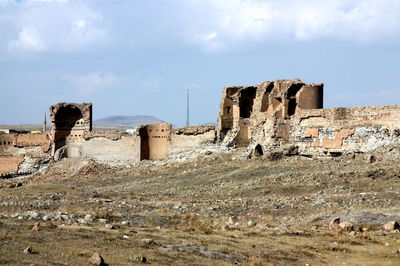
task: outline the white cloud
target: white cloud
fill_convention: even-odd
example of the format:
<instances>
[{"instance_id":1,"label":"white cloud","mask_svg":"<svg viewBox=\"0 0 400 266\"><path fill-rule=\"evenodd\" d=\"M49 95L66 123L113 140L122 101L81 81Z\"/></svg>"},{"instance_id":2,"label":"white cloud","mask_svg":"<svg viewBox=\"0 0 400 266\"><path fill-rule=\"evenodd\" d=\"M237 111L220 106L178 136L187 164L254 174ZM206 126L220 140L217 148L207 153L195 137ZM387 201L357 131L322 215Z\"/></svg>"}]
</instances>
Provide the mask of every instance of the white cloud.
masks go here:
<instances>
[{"instance_id":1,"label":"white cloud","mask_svg":"<svg viewBox=\"0 0 400 266\"><path fill-rule=\"evenodd\" d=\"M46 52L53 52L62 53L75 51L91 45L95 45L106 39L107 31L102 27L103 19L102 14L85 5L82 1L69 2L68 0L32 0L22 2L16 7L15 22L19 28L19 31L16 39L10 41L8 45L11 52L33 52L37 53Z\"/></svg>"},{"instance_id":2,"label":"white cloud","mask_svg":"<svg viewBox=\"0 0 400 266\"><path fill-rule=\"evenodd\" d=\"M31 2L69 2L69 0L28 0Z\"/></svg>"},{"instance_id":3,"label":"white cloud","mask_svg":"<svg viewBox=\"0 0 400 266\"><path fill-rule=\"evenodd\" d=\"M193 36L193 41L203 46L206 50L213 51L219 50L224 48L224 44L222 42L218 41L218 33L216 32L209 32L211 33L204 34L200 34Z\"/></svg>"},{"instance_id":4,"label":"white cloud","mask_svg":"<svg viewBox=\"0 0 400 266\"><path fill-rule=\"evenodd\" d=\"M227 44L235 42L251 42L278 39L286 39L300 41L306 41L324 38L339 39L358 41L375 41L379 39L398 38L400 34L400 0L362 0L356 1L348 0L235 0L190 0L189 8L202 10L202 12L193 12L197 15L192 20L202 22L192 23L187 31L194 32L190 40L206 48L215 47L219 48ZM207 38L211 32L214 38Z\"/></svg>"},{"instance_id":5,"label":"white cloud","mask_svg":"<svg viewBox=\"0 0 400 266\"><path fill-rule=\"evenodd\" d=\"M82 95L87 95L92 94L96 92L101 89L107 88L115 84L116 80L116 76L110 73L100 72L95 72L93 73L89 73L82 75L78 75L66 74L62 76L62 79L67 81L74 85L78 93Z\"/></svg>"}]
</instances>

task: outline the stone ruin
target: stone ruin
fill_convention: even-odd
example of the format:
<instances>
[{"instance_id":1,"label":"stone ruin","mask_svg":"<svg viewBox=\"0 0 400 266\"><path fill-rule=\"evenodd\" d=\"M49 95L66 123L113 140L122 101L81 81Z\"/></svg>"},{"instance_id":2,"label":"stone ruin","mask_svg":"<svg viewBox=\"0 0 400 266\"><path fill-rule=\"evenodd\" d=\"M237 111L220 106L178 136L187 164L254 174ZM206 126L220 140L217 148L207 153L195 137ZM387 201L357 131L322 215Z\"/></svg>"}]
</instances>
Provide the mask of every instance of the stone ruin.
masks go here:
<instances>
[{"instance_id":1,"label":"stone ruin","mask_svg":"<svg viewBox=\"0 0 400 266\"><path fill-rule=\"evenodd\" d=\"M323 84L315 84L305 83L298 79L288 80L267 81L257 85L245 86L225 87L220 106L217 135L218 141L226 145L248 148L248 154L261 155L266 152L285 147L292 153L308 156L336 156L346 153L360 153L370 151L383 146L399 143L400 127L400 106L379 106L323 109Z\"/></svg>"},{"instance_id":2,"label":"stone ruin","mask_svg":"<svg viewBox=\"0 0 400 266\"><path fill-rule=\"evenodd\" d=\"M139 126L134 134L119 132L106 132L92 131L92 103L59 103L49 107L52 126L50 134L0 134L0 175L33 173L52 160L58 160L65 157L89 159L115 165L128 165L137 163L143 160L180 159L211 150L224 150L234 147L244 147L248 156L259 156L269 152L280 150L290 155L296 154L310 157L327 156L338 156L345 154L368 152L380 147L400 144L400 105L323 109L323 84L305 83L298 79L269 81L255 85L224 87L216 130L214 126L196 126L180 128L174 128L168 123L151 124Z\"/></svg>"},{"instance_id":3,"label":"stone ruin","mask_svg":"<svg viewBox=\"0 0 400 266\"><path fill-rule=\"evenodd\" d=\"M85 132L89 132L92 131L92 103L84 103L80 104L74 103L58 103L58 104L50 106L49 111L50 111L51 125L52 153L53 156L56 151L70 143L78 143L84 140L83 136ZM71 152L71 148L69 151Z\"/></svg>"},{"instance_id":4,"label":"stone ruin","mask_svg":"<svg viewBox=\"0 0 400 266\"><path fill-rule=\"evenodd\" d=\"M52 150L51 154L56 161L65 157L72 158L83 158L92 159L108 163L119 164L129 164L138 162L144 160L160 160L189 149L196 149L205 144L215 144L215 128L204 126L188 128L198 128L198 130L191 131L179 129L172 129L171 124L165 123L161 123L142 125L138 127L135 134L130 134L119 132L92 132L92 104L88 103L59 103L50 107L50 114L52 125L51 134L52 146Z\"/></svg>"},{"instance_id":5,"label":"stone ruin","mask_svg":"<svg viewBox=\"0 0 400 266\"><path fill-rule=\"evenodd\" d=\"M252 126L262 123L262 121L268 118L272 118L284 121L289 119L302 109L319 109L323 107L323 84L308 84L297 79L293 80L280 80L273 82L265 82L258 85L248 86L225 87L220 107L220 114L218 120L218 139L223 141L230 132L228 138L232 139L237 146L248 146L252 138Z\"/></svg>"}]
</instances>

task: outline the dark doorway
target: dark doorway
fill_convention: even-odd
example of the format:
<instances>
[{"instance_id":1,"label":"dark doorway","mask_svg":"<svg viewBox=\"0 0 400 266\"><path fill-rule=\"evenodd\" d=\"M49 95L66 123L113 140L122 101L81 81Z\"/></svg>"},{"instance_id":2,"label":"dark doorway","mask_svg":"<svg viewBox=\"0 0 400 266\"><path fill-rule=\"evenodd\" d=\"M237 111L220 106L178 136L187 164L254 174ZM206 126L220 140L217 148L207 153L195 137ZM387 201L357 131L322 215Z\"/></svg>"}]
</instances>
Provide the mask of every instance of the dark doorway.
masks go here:
<instances>
[{"instance_id":1,"label":"dark doorway","mask_svg":"<svg viewBox=\"0 0 400 266\"><path fill-rule=\"evenodd\" d=\"M243 89L240 93L239 103L240 109L240 117L243 118L250 118L253 108L254 99L256 95L256 92L257 88L255 87L249 87L245 89Z\"/></svg>"},{"instance_id":2,"label":"dark doorway","mask_svg":"<svg viewBox=\"0 0 400 266\"><path fill-rule=\"evenodd\" d=\"M141 143L140 156L140 160L149 160L150 158L150 152L149 135L146 127L142 127L144 128L140 128L139 132Z\"/></svg>"},{"instance_id":3,"label":"dark doorway","mask_svg":"<svg viewBox=\"0 0 400 266\"><path fill-rule=\"evenodd\" d=\"M288 105L288 116L293 116L295 114L297 106L297 102L295 98L293 98L289 100Z\"/></svg>"},{"instance_id":4,"label":"dark doorway","mask_svg":"<svg viewBox=\"0 0 400 266\"><path fill-rule=\"evenodd\" d=\"M78 107L68 105L68 106L63 107L58 110L55 116L55 122L56 126L55 131L55 146L56 150L61 147L65 146L67 138L71 135L71 133L75 127L83 117L82 113Z\"/></svg>"},{"instance_id":5,"label":"dark doorway","mask_svg":"<svg viewBox=\"0 0 400 266\"><path fill-rule=\"evenodd\" d=\"M264 152L263 154L263 150L260 144L259 144L255 147L254 151L254 155L255 157L259 157L263 156Z\"/></svg>"}]
</instances>

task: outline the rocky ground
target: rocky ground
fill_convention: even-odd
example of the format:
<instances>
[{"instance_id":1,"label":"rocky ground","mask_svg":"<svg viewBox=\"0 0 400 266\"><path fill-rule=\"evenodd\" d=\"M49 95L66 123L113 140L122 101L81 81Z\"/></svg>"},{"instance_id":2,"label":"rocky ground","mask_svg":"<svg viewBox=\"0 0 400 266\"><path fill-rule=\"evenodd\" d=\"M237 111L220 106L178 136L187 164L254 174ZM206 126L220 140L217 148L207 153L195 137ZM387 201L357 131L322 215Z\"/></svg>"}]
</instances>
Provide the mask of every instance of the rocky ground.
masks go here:
<instances>
[{"instance_id":1,"label":"rocky ground","mask_svg":"<svg viewBox=\"0 0 400 266\"><path fill-rule=\"evenodd\" d=\"M319 265L398 265L400 261L400 236L398 224L392 223L384 229L383 225L391 221L400 221L400 180L399 147L391 147L369 154L356 154L332 158L308 158L297 156L280 158L270 154L249 160L241 157L242 151L207 152L196 158L178 162L145 162L130 168L112 167L91 161L65 159L32 176L0 180L0 264L23 265L86 265L90 262L95 264L124 265L146 264L161 265ZM329 224L332 220L339 217L340 221Z\"/></svg>"}]
</instances>

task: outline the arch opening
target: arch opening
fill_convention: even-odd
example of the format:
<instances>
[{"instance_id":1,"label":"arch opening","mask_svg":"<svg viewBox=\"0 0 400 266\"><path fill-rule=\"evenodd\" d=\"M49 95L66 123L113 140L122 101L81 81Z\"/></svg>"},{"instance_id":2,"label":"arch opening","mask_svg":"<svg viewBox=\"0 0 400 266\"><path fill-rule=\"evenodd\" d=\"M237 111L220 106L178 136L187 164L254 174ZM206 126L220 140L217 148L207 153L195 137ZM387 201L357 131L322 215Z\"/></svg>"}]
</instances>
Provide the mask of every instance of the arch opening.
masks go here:
<instances>
[{"instance_id":1,"label":"arch opening","mask_svg":"<svg viewBox=\"0 0 400 266\"><path fill-rule=\"evenodd\" d=\"M68 105L60 108L55 115L55 146L56 150L64 146L69 142L73 142L82 137L84 129L83 130L84 121L83 116L81 111L77 106Z\"/></svg>"},{"instance_id":2,"label":"arch opening","mask_svg":"<svg viewBox=\"0 0 400 266\"><path fill-rule=\"evenodd\" d=\"M288 105L288 115L289 117L294 115L296 113L297 103L296 99L294 98L293 98L289 100Z\"/></svg>"},{"instance_id":3,"label":"arch opening","mask_svg":"<svg viewBox=\"0 0 400 266\"><path fill-rule=\"evenodd\" d=\"M253 106L255 95L256 97L256 92L257 88L255 87L249 87L241 91L239 101L240 113L240 117L243 118L250 118L250 116L253 110Z\"/></svg>"},{"instance_id":4,"label":"arch opening","mask_svg":"<svg viewBox=\"0 0 400 266\"><path fill-rule=\"evenodd\" d=\"M259 144L257 145L256 146L254 150L254 156L256 157L260 157L264 155L264 153L261 145Z\"/></svg>"}]
</instances>

